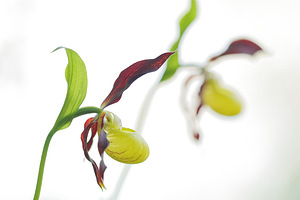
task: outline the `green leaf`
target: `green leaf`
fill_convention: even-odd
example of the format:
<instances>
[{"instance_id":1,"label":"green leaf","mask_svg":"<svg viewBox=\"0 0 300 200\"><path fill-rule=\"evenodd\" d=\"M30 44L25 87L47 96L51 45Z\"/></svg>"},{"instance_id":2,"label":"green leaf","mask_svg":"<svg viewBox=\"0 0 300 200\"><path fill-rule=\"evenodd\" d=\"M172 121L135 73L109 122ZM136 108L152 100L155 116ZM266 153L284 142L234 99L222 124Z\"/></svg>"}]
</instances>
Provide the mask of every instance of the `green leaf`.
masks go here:
<instances>
[{"instance_id":1,"label":"green leaf","mask_svg":"<svg viewBox=\"0 0 300 200\"><path fill-rule=\"evenodd\" d=\"M52 138L55 133L59 130L65 129L70 125L73 118L84 114L101 111L96 108L92 107L88 107L80 109L79 108L85 98L87 89L87 77L85 65L84 63L76 52L70 49L65 48L68 58L68 64L65 71L65 77L68 84L67 94L63 106L59 115L53 127L49 133L46 139L43 150L41 158L39 171L37 183L35 192L34 196L34 200L38 200L40 195L44 170L45 163L49 145ZM60 49L65 47L59 47L52 52Z\"/></svg>"},{"instance_id":2,"label":"green leaf","mask_svg":"<svg viewBox=\"0 0 300 200\"><path fill-rule=\"evenodd\" d=\"M191 0L191 5L190 9L181 19L179 23L180 29L180 33L178 39L174 43L171 48L170 51L174 51L177 50L182 37L185 31L188 27L194 20L196 18L197 12L196 0ZM180 66L180 64L178 60L178 50L173 56L169 58L167 62L167 66L165 71L160 81L161 82L165 81L171 78L175 73Z\"/></svg>"},{"instance_id":3,"label":"green leaf","mask_svg":"<svg viewBox=\"0 0 300 200\"><path fill-rule=\"evenodd\" d=\"M67 94L62 108L53 128L57 131L67 128L70 124L80 106L85 98L87 90L87 77L86 68L84 63L78 54L74 51L70 49L62 47L59 47L53 51L53 52L59 49L64 48L66 51L68 58L68 64L65 71L65 77L68 84Z\"/></svg>"}]
</instances>

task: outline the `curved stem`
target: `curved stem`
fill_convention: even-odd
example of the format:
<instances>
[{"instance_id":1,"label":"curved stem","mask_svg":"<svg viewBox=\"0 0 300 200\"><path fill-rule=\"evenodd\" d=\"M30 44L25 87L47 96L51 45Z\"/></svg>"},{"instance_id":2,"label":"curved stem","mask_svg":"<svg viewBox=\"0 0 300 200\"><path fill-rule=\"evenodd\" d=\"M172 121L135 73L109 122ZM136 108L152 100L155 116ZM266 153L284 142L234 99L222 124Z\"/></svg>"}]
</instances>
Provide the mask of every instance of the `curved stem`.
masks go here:
<instances>
[{"instance_id":1,"label":"curved stem","mask_svg":"<svg viewBox=\"0 0 300 200\"><path fill-rule=\"evenodd\" d=\"M160 83L155 83L150 89L147 94L145 98L141 108L137 120L138 118L137 124L136 122L136 127L135 129L138 134L142 134L142 128L146 120L146 117L148 113L152 99L153 99L154 95L158 88L159 84Z\"/></svg>"},{"instance_id":2,"label":"curved stem","mask_svg":"<svg viewBox=\"0 0 300 200\"><path fill-rule=\"evenodd\" d=\"M74 116L74 118L78 117L82 115L93 113L100 113L102 110L99 108L91 106L87 107L80 108L78 109Z\"/></svg>"},{"instance_id":3,"label":"curved stem","mask_svg":"<svg viewBox=\"0 0 300 200\"><path fill-rule=\"evenodd\" d=\"M202 69L206 66L204 65L196 64L192 63L187 64L181 65L179 66L181 67L190 68L201 69Z\"/></svg>"},{"instance_id":4,"label":"curved stem","mask_svg":"<svg viewBox=\"0 0 300 200\"><path fill-rule=\"evenodd\" d=\"M32 199L37 200L39 199L42 183L43 176L45 163L48 149L52 136L55 134L56 130L54 129L52 129L48 135L47 137L44 145L42 154L40 164L38 176L36 188L34 198Z\"/></svg>"},{"instance_id":5,"label":"curved stem","mask_svg":"<svg viewBox=\"0 0 300 200\"><path fill-rule=\"evenodd\" d=\"M49 133L47 137L43 148L40 164L38 176L36 188L33 200L38 200L40 195L44 170L46 159L47 154L50 142L53 136L53 135L60 129L56 126L55 125ZM100 113L101 111L102 110L96 107L84 107L79 109L78 109L73 118L73 119L80 116L85 114L96 113Z\"/></svg>"},{"instance_id":6,"label":"curved stem","mask_svg":"<svg viewBox=\"0 0 300 200\"><path fill-rule=\"evenodd\" d=\"M113 191L111 198L110 196L110 200L117 200L121 190L123 186L127 176L131 168L131 165L125 165L122 170L120 175L118 179L118 181L115 187L114 192Z\"/></svg>"}]
</instances>

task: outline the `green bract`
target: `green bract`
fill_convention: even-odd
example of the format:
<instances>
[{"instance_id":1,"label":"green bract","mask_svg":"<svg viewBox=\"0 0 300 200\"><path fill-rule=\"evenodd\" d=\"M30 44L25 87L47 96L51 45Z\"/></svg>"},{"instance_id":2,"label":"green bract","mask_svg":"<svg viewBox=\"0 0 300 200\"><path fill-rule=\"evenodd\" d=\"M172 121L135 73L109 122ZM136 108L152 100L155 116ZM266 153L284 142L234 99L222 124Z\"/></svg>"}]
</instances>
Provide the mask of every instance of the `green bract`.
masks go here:
<instances>
[{"instance_id":1,"label":"green bract","mask_svg":"<svg viewBox=\"0 0 300 200\"><path fill-rule=\"evenodd\" d=\"M65 71L65 77L68 84L67 94L62 108L58 117L53 127L47 137L44 146L41 158L38 177L36 188L34 196L34 200L38 200L40 195L44 170L45 163L48 149L51 139L56 132L63 129L67 128L71 123L72 119L77 116L87 113L98 112L99 109L94 109L96 108L90 107L84 108L79 110L79 108L85 98L87 89L87 75L85 65L77 53L71 49L65 48L68 58L68 64ZM59 47L52 52L60 49L64 47Z\"/></svg>"},{"instance_id":2,"label":"green bract","mask_svg":"<svg viewBox=\"0 0 300 200\"><path fill-rule=\"evenodd\" d=\"M85 98L87 90L87 76L85 64L77 53L71 49L65 48L68 58L68 64L65 71L65 77L68 84L68 88L66 98L60 113L57 119L53 128L57 131L67 128L70 125L73 118ZM54 50L55 51L64 47L60 47Z\"/></svg>"},{"instance_id":3,"label":"green bract","mask_svg":"<svg viewBox=\"0 0 300 200\"><path fill-rule=\"evenodd\" d=\"M196 1L195 0L191 0L191 5L190 9L181 19L179 23L180 29L180 33L178 38L176 42L175 41L170 50L171 51L173 51L177 50L182 37L185 31L188 27L193 21L196 17L197 13ZM178 59L178 52L176 52L173 56L169 58L167 62L167 66L162 78L161 78L160 82L166 81L172 77L180 66Z\"/></svg>"}]
</instances>

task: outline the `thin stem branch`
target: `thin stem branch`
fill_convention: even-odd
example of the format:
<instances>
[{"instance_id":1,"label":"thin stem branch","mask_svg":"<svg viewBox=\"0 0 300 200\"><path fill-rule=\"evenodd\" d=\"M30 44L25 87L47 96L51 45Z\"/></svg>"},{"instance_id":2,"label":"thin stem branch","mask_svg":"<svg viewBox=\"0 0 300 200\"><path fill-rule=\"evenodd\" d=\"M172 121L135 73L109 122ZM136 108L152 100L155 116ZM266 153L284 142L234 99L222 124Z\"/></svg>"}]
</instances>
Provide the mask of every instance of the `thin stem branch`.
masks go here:
<instances>
[{"instance_id":1,"label":"thin stem branch","mask_svg":"<svg viewBox=\"0 0 300 200\"><path fill-rule=\"evenodd\" d=\"M44 171L45 164L48 150L50 142L53 136L59 129L59 127L55 126L54 126L47 136L43 149L42 153L41 158L38 176L36 188L33 200L37 200L39 199L42 183ZM78 109L78 110L75 114L73 118L73 119L82 115L93 113L100 113L101 111L102 110L96 107L85 107Z\"/></svg>"},{"instance_id":2,"label":"thin stem branch","mask_svg":"<svg viewBox=\"0 0 300 200\"><path fill-rule=\"evenodd\" d=\"M74 116L74 118L78 117L82 115L93 113L100 113L102 110L99 108L91 106L87 107L80 108L78 109Z\"/></svg>"},{"instance_id":3,"label":"thin stem branch","mask_svg":"<svg viewBox=\"0 0 300 200\"><path fill-rule=\"evenodd\" d=\"M129 172L131 168L131 165L126 164L123 168L120 175L118 179L118 181L115 187L114 192L113 191L111 198L110 196L110 200L117 200L123 186Z\"/></svg>"},{"instance_id":4,"label":"thin stem branch","mask_svg":"<svg viewBox=\"0 0 300 200\"><path fill-rule=\"evenodd\" d=\"M147 93L141 108L137 119L138 119L136 124L136 128L135 129L138 134L142 134L142 129L146 120L146 117L148 113L150 106L151 102L153 99L154 95L157 90L159 86L159 82L158 82L154 84Z\"/></svg>"},{"instance_id":5,"label":"thin stem branch","mask_svg":"<svg viewBox=\"0 0 300 200\"><path fill-rule=\"evenodd\" d=\"M198 70L202 70L200 71L204 70L204 69L206 65L203 65L190 63L188 64L180 65L181 70L182 68L186 68Z\"/></svg>"},{"instance_id":6,"label":"thin stem branch","mask_svg":"<svg viewBox=\"0 0 300 200\"><path fill-rule=\"evenodd\" d=\"M42 154L40 164L38 176L36 188L34 198L32 199L37 200L39 199L42 183L43 176L45 164L48 148L53 135L55 134L56 130L54 129L52 129L48 135L47 137L44 145Z\"/></svg>"}]
</instances>

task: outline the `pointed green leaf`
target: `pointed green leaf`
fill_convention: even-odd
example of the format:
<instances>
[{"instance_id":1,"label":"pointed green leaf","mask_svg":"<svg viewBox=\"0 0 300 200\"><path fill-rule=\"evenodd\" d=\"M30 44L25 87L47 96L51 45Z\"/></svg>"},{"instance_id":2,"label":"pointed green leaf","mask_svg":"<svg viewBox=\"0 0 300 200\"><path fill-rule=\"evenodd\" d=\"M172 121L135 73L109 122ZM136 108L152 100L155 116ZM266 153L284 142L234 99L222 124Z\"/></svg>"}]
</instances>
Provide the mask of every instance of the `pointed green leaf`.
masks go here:
<instances>
[{"instance_id":1,"label":"pointed green leaf","mask_svg":"<svg viewBox=\"0 0 300 200\"><path fill-rule=\"evenodd\" d=\"M191 6L189 10L181 19L179 23L180 29L180 33L178 39L174 43L171 48L170 51L174 51L177 50L182 37L185 31L188 27L194 20L196 17L197 13L197 9L196 0L191 0ZM167 62L167 66L165 71L160 81L161 82L165 81L171 78L175 73L180 66L180 64L178 60L178 50L172 57L171 56Z\"/></svg>"},{"instance_id":2,"label":"pointed green leaf","mask_svg":"<svg viewBox=\"0 0 300 200\"><path fill-rule=\"evenodd\" d=\"M191 0L191 6L189 11L181 18L180 23L180 37L182 36L184 32L193 21L196 17L197 13L196 0Z\"/></svg>"},{"instance_id":3,"label":"pointed green leaf","mask_svg":"<svg viewBox=\"0 0 300 200\"><path fill-rule=\"evenodd\" d=\"M54 128L55 130L59 130L67 128L70 124L80 106L85 98L87 89L87 76L85 64L77 53L71 49L65 48L68 58L68 64L65 71L65 77L68 84L67 94L63 106L59 115L55 123ZM60 47L54 50L55 51L64 47Z\"/></svg>"}]
</instances>

